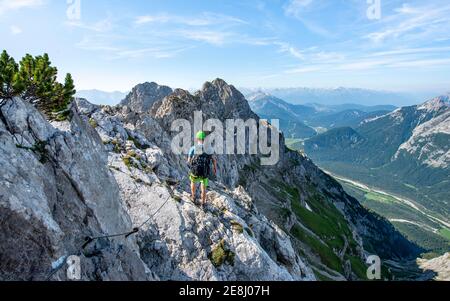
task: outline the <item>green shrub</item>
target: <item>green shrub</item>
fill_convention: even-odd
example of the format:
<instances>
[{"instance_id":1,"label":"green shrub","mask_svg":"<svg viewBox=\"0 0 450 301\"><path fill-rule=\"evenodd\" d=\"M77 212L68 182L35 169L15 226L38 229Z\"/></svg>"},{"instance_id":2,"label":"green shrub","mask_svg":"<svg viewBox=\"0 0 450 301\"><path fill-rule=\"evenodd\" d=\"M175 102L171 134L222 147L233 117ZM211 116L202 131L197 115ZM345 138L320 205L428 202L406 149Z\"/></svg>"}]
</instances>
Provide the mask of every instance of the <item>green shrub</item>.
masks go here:
<instances>
[{"instance_id":1,"label":"green shrub","mask_svg":"<svg viewBox=\"0 0 450 301\"><path fill-rule=\"evenodd\" d=\"M89 119L89 123L93 128L97 128L98 124L96 120L92 118Z\"/></svg>"},{"instance_id":2,"label":"green shrub","mask_svg":"<svg viewBox=\"0 0 450 301\"><path fill-rule=\"evenodd\" d=\"M129 168L131 168L133 165L131 157L127 156L123 157L122 159L125 165Z\"/></svg>"},{"instance_id":3,"label":"green shrub","mask_svg":"<svg viewBox=\"0 0 450 301\"><path fill-rule=\"evenodd\" d=\"M66 112L76 92L73 80L71 74L66 75L64 84L57 82L57 68L52 66L48 54L34 57L29 54L24 56L18 65L13 58L4 50L0 56L0 100L3 101L18 96L34 105L46 115L51 120L64 120L69 116Z\"/></svg>"},{"instance_id":4,"label":"green shrub","mask_svg":"<svg viewBox=\"0 0 450 301\"><path fill-rule=\"evenodd\" d=\"M138 169L145 170L143 171L147 170L147 164L137 156L137 153L133 150L131 150L127 152L127 153L122 159L126 166L129 168L133 167Z\"/></svg>"},{"instance_id":5,"label":"green shrub","mask_svg":"<svg viewBox=\"0 0 450 301\"><path fill-rule=\"evenodd\" d=\"M232 266L234 265L235 257L235 253L225 247L225 242L223 239L212 251L208 256L212 263L216 268L219 267L225 263L226 263Z\"/></svg>"},{"instance_id":6,"label":"green shrub","mask_svg":"<svg viewBox=\"0 0 450 301\"><path fill-rule=\"evenodd\" d=\"M120 144L117 139L115 139L111 141L111 143L113 146L113 151L118 154L120 154L122 150L122 148Z\"/></svg>"}]
</instances>

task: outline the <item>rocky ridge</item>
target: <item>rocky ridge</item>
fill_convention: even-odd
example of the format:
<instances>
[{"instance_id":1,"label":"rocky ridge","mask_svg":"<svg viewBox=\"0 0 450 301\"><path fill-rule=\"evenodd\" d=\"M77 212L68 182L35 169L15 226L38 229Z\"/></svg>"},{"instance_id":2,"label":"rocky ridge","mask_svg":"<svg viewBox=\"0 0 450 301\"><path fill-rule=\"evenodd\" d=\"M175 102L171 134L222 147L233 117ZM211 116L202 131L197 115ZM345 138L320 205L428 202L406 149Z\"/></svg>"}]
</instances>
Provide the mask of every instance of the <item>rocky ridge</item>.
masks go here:
<instances>
[{"instance_id":1,"label":"rocky ridge","mask_svg":"<svg viewBox=\"0 0 450 301\"><path fill-rule=\"evenodd\" d=\"M399 258L413 256L417 250L396 232L389 223L369 213L343 191L339 184L321 171L306 157L282 147L280 161L276 166L263 168L259 164L259 156L219 156L219 171L216 180L211 183L207 207L203 211L189 201L189 183L186 177L188 170L183 156L176 156L170 150L172 134L170 128L171 121L180 118L192 119L192 111L202 109L206 118L257 118L240 92L220 79L204 85L195 95L179 89L165 96L157 97L144 105L139 92L131 104L114 107L93 105L82 99L77 99L72 108L70 122L48 123L35 108L19 99L11 100L1 107L0 138L0 162L5 172L0 175L2 255L0 269L3 280L43 280L59 260L77 252L85 237L129 231L157 213L138 233L127 238L98 239L81 252L82 280L303 280L327 279L340 280L363 278L365 273L363 261L367 254L375 252L384 258ZM62 270L56 272L52 279L65 280L67 275Z\"/></svg>"}]
</instances>

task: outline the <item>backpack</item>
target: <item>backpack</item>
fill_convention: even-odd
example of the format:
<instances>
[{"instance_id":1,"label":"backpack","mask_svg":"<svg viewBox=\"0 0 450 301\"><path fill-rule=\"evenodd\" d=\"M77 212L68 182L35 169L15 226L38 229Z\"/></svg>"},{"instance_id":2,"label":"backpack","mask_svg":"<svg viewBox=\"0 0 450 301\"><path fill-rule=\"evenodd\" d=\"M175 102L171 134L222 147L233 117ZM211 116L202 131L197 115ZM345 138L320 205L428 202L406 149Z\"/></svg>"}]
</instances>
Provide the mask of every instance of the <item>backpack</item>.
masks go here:
<instances>
[{"instance_id":1,"label":"backpack","mask_svg":"<svg viewBox=\"0 0 450 301\"><path fill-rule=\"evenodd\" d=\"M204 152L201 154L194 154L194 155L191 162L190 170L192 175L196 177L204 178L208 177L210 173L210 169L211 161L212 156Z\"/></svg>"}]
</instances>

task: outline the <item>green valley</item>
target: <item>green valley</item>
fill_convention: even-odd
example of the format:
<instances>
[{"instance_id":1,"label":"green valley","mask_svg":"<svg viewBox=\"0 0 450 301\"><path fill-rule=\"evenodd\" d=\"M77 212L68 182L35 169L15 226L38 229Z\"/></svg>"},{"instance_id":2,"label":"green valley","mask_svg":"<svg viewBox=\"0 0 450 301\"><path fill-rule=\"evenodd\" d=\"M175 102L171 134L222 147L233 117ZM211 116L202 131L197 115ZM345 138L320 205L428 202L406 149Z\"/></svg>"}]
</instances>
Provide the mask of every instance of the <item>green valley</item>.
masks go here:
<instances>
[{"instance_id":1,"label":"green valley","mask_svg":"<svg viewBox=\"0 0 450 301\"><path fill-rule=\"evenodd\" d=\"M400 232L407 238L433 254L441 254L447 252L450 247L450 231L446 226L438 222L428 214L414 208L417 204L411 203L407 203L401 198L357 182L334 175L334 176L340 183L344 187L345 191L360 201L363 206L387 218L395 227Z\"/></svg>"}]
</instances>

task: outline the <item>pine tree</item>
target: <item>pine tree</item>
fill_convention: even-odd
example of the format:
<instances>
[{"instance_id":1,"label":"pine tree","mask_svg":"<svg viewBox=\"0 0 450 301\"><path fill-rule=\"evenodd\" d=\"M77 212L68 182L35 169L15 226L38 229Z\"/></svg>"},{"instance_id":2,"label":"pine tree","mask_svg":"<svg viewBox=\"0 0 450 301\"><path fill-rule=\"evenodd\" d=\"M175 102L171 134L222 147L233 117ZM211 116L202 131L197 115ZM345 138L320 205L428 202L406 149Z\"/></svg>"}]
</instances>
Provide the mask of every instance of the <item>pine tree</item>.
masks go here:
<instances>
[{"instance_id":1,"label":"pine tree","mask_svg":"<svg viewBox=\"0 0 450 301\"><path fill-rule=\"evenodd\" d=\"M33 104L44 113L50 119L61 119L62 112L67 116L67 109L75 94L75 86L71 74L66 75L64 84L57 82L57 68L52 66L48 54L40 56L34 57L28 53L18 64L8 55L6 51L3 51L0 57L0 100L10 99L15 96L20 96L25 100Z\"/></svg>"},{"instance_id":2,"label":"pine tree","mask_svg":"<svg viewBox=\"0 0 450 301\"><path fill-rule=\"evenodd\" d=\"M64 91L63 97L64 101L62 105L63 107L67 107L70 103L76 93L74 82L71 74L69 73L67 73L65 78Z\"/></svg>"},{"instance_id":3,"label":"pine tree","mask_svg":"<svg viewBox=\"0 0 450 301\"><path fill-rule=\"evenodd\" d=\"M4 50L0 56L0 99L9 99L20 94L22 90L17 83L17 79L18 65L14 60L14 59L9 56L5 50Z\"/></svg>"},{"instance_id":4,"label":"pine tree","mask_svg":"<svg viewBox=\"0 0 450 301\"><path fill-rule=\"evenodd\" d=\"M56 93L59 89L57 81L57 68L51 66L51 63L47 54L40 56L34 57L28 54L20 62L19 78L20 85L26 87L25 92L22 96L24 99L36 105L39 109L50 117L50 115L53 111L55 104Z\"/></svg>"},{"instance_id":5,"label":"pine tree","mask_svg":"<svg viewBox=\"0 0 450 301\"><path fill-rule=\"evenodd\" d=\"M15 96L19 96L33 104L51 119L56 118L62 119L58 115L62 112L66 111L75 94L75 86L71 75L67 73L64 84L57 82L58 69L52 66L48 54L35 57L29 54L25 55L18 65L4 50L0 57L0 99L9 99Z\"/></svg>"}]
</instances>

